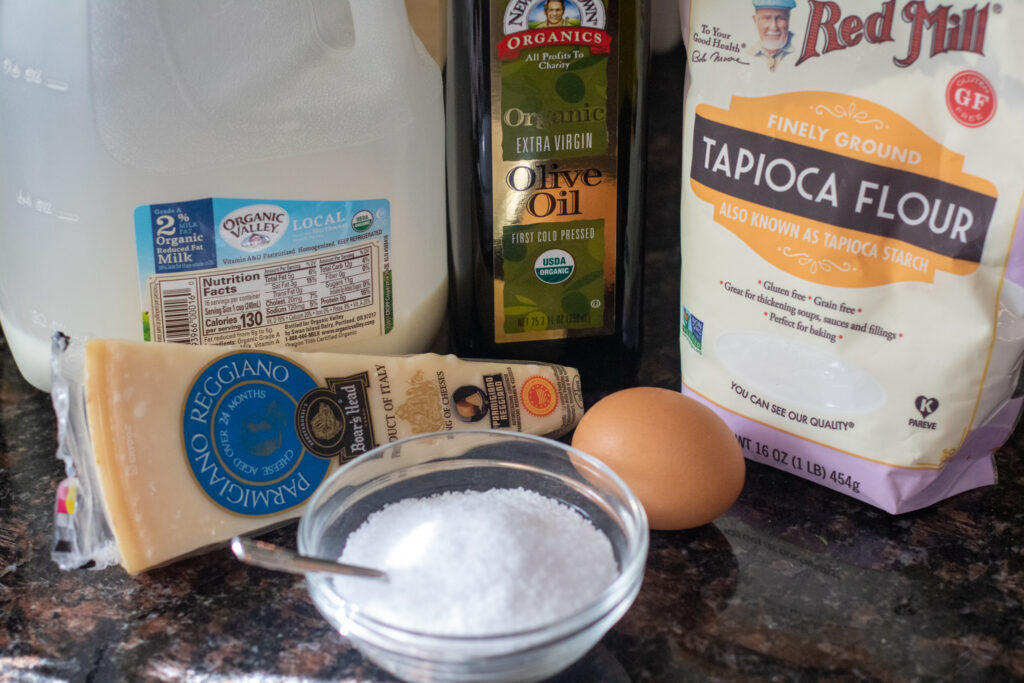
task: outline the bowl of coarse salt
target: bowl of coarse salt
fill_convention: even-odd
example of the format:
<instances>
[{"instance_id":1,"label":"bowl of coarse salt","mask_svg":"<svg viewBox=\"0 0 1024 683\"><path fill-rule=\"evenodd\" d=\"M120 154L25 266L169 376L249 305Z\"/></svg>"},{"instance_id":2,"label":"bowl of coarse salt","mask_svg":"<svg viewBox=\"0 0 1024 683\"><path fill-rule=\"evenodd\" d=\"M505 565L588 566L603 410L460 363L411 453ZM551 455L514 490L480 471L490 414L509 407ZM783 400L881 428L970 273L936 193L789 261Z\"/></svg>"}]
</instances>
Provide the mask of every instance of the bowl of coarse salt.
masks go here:
<instances>
[{"instance_id":1,"label":"bowl of coarse salt","mask_svg":"<svg viewBox=\"0 0 1024 683\"><path fill-rule=\"evenodd\" d=\"M398 677L414 681L534 681L554 675L587 653L629 608L640 589L648 547L648 525L641 503L618 476L597 460L558 441L511 432L472 430L421 435L376 448L339 469L315 492L300 520L297 543L301 554L383 570L387 579L307 573L308 590L321 614L366 657Z\"/></svg>"}]
</instances>

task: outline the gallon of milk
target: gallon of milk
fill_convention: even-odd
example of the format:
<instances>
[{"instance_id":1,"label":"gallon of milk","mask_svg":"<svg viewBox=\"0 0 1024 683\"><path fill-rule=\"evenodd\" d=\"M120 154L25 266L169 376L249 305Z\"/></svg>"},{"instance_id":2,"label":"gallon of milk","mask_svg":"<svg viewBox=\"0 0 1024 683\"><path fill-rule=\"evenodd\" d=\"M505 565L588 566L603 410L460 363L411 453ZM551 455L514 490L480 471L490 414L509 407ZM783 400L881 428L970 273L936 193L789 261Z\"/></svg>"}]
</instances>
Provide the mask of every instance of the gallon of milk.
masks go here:
<instances>
[{"instance_id":1,"label":"gallon of milk","mask_svg":"<svg viewBox=\"0 0 1024 683\"><path fill-rule=\"evenodd\" d=\"M22 375L41 390L49 387L49 336L58 329L75 337L100 336L200 344L235 344L382 353L408 353L427 349L440 329L447 297L441 80L438 68L411 31L404 3L397 0L293 0L289 2L212 0L0 0L0 323Z\"/></svg>"}]
</instances>

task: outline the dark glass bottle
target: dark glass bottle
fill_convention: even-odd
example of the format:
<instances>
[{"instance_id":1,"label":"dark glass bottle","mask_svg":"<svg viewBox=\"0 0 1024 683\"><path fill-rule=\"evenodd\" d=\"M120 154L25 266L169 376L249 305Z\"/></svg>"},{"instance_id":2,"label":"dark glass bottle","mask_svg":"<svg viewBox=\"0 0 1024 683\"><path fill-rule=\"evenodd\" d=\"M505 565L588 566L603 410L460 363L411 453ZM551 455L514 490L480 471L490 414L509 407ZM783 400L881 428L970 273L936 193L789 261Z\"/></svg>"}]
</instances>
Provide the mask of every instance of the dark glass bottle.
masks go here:
<instances>
[{"instance_id":1,"label":"dark glass bottle","mask_svg":"<svg viewBox=\"0 0 1024 683\"><path fill-rule=\"evenodd\" d=\"M448 0L446 87L451 342L460 356L549 361L579 368L585 388L612 388L629 383L638 369L641 341L645 144L649 14L646 0Z\"/></svg>"}]
</instances>

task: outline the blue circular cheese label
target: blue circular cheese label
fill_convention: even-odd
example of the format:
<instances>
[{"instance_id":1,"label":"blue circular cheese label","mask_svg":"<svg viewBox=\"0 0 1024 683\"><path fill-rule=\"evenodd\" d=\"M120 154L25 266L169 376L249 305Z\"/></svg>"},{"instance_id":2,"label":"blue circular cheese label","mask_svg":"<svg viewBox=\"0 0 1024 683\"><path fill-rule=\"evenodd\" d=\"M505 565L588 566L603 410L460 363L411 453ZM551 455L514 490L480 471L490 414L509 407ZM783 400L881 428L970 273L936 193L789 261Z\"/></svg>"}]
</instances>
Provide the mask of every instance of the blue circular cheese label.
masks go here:
<instances>
[{"instance_id":1,"label":"blue circular cheese label","mask_svg":"<svg viewBox=\"0 0 1024 683\"><path fill-rule=\"evenodd\" d=\"M331 461L308 452L297 432L295 424L296 408L304 394L318 387L314 378L301 367L278 355L264 352L243 351L230 353L215 360L196 377L187 396L183 417L183 432L186 457L197 484L214 503L228 511L247 516L265 516L289 510L305 502L328 473Z\"/></svg>"}]
</instances>

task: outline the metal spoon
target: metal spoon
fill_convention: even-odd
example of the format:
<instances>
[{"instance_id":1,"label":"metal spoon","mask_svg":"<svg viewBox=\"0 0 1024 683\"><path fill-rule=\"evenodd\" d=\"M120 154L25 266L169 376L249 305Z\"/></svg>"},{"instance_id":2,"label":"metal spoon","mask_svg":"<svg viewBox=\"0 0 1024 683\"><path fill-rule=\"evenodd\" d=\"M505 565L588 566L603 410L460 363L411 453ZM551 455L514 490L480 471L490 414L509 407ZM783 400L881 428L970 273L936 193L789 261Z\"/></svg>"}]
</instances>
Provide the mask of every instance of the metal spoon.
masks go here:
<instances>
[{"instance_id":1,"label":"metal spoon","mask_svg":"<svg viewBox=\"0 0 1024 683\"><path fill-rule=\"evenodd\" d=\"M241 537L233 537L230 546L232 551L239 560L248 564L268 569L301 575L310 572L324 572L352 576L375 578L387 580L386 573L375 569L318 558L301 555L296 552L269 543Z\"/></svg>"}]
</instances>

